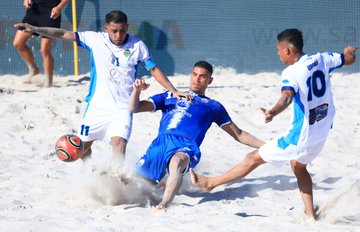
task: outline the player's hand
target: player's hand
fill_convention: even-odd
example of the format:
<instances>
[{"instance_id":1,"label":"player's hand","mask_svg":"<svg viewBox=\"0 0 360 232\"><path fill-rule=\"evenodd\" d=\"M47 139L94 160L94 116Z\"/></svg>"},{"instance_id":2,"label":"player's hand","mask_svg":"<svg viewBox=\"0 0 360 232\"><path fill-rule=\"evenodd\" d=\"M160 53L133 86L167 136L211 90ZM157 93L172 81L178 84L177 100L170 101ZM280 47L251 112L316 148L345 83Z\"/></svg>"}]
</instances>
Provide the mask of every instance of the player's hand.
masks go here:
<instances>
[{"instance_id":1,"label":"player's hand","mask_svg":"<svg viewBox=\"0 0 360 232\"><path fill-rule=\"evenodd\" d=\"M136 90L138 92L142 92L140 91L145 90L151 85L149 84L148 84L144 81L146 80L136 79L133 85L135 91Z\"/></svg>"},{"instance_id":2,"label":"player's hand","mask_svg":"<svg viewBox=\"0 0 360 232\"><path fill-rule=\"evenodd\" d=\"M29 24L25 23L18 23L14 25L14 27L25 32L33 33L34 31L34 27Z\"/></svg>"},{"instance_id":3,"label":"player's hand","mask_svg":"<svg viewBox=\"0 0 360 232\"><path fill-rule=\"evenodd\" d=\"M347 54L353 55L351 56L356 57L356 52L358 48L356 47L350 46L346 46L348 47L344 48L344 52L345 56Z\"/></svg>"},{"instance_id":4,"label":"player's hand","mask_svg":"<svg viewBox=\"0 0 360 232\"><path fill-rule=\"evenodd\" d=\"M191 101L193 97L192 96L191 94L183 92L176 90L173 92L174 95L177 99L186 98L187 101Z\"/></svg>"},{"instance_id":5,"label":"player's hand","mask_svg":"<svg viewBox=\"0 0 360 232\"><path fill-rule=\"evenodd\" d=\"M52 8L52 9L50 17L51 19L55 19L59 17L61 13L61 9L60 11L58 7L56 7Z\"/></svg>"},{"instance_id":6,"label":"player's hand","mask_svg":"<svg viewBox=\"0 0 360 232\"><path fill-rule=\"evenodd\" d=\"M270 110L260 107L260 110L264 113L265 119L265 123L271 122L274 116L274 115Z\"/></svg>"},{"instance_id":7,"label":"player's hand","mask_svg":"<svg viewBox=\"0 0 360 232\"><path fill-rule=\"evenodd\" d=\"M355 53L356 52L358 48L356 47L350 46L346 46L348 47L344 48L344 53Z\"/></svg>"},{"instance_id":8,"label":"player's hand","mask_svg":"<svg viewBox=\"0 0 360 232\"><path fill-rule=\"evenodd\" d=\"M24 5L26 9L27 7L27 9L31 7L32 4L32 0L24 0Z\"/></svg>"}]
</instances>

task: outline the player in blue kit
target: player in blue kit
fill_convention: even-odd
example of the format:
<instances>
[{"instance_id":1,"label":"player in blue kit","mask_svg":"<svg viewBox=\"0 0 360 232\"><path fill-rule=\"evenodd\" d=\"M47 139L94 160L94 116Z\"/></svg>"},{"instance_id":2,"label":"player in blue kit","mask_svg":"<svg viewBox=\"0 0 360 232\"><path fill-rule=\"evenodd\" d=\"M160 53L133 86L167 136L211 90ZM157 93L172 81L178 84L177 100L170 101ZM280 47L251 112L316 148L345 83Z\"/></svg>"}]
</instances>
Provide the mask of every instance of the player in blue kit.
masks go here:
<instances>
[{"instance_id":1,"label":"player in blue kit","mask_svg":"<svg viewBox=\"0 0 360 232\"><path fill-rule=\"evenodd\" d=\"M263 142L254 136L238 128L232 121L229 115L222 104L205 96L205 92L208 86L213 80L212 76L213 68L208 62L200 61L194 65L190 80L190 88L188 93L192 95L192 100L190 101L184 98L178 99L169 91L155 95L146 100L139 101L140 92L149 86L142 80L137 80L134 84L134 89L130 98L129 109L132 112L140 112L162 110L162 115L157 138L152 142L145 155L143 155L137 163L137 172L142 176L154 183L159 183L168 172L169 176L166 182L164 194L161 202L155 207L158 209L163 209L171 202L182 183L182 175L190 169L188 168L194 168L199 162L201 157L201 153L199 148L210 126L214 122L240 143L256 148L261 146Z\"/></svg>"},{"instance_id":2,"label":"player in blue kit","mask_svg":"<svg viewBox=\"0 0 360 232\"><path fill-rule=\"evenodd\" d=\"M157 65L152 58L151 54L144 42L128 33L128 22L127 15L121 11L111 11L106 15L105 20L104 32L95 32L91 31L79 32L74 32L61 29L45 27L37 27L22 23L13 25L18 28L22 28L25 32L41 34L51 38L62 39L77 42L78 46L85 48L90 52L91 58L91 67L89 92L85 99L87 107L79 127L78 135L84 142L84 153L81 158L84 160L90 157L91 151L91 146L95 140L102 140L107 134L111 139L115 163L113 167L119 169L125 156L126 146L131 134L132 124L132 115L128 110L128 103L136 76L138 64L142 63L149 72L162 86L170 91L177 97L185 97L190 100L189 94L181 92L176 89Z\"/></svg>"},{"instance_id":3,"label":"player in blue kit","mask_svg":"<svg viewBox=\"0 0 360 232\"><path fill-rule=\"evenodd\" d=\"M331 89L330 77L329 75L331 71L344 65L349 65L354 63L356 58L355 55L357 48L349 46L345 48L343 54L325 52L309 56L303 52L303 39L301 31L294 29L287 29L277 35L277 49L281 62L289 66L282 73L282 93L277 103L270 109L260 108L265 116L265 122L268 123L277 115L287 108L293 102L294 107L293 120L291 126L286 134L265 144L258 150L253 151L246 156L244 160L222 175L213 177L206 177L198 174L191 170L191 177L193 184L206 191L210 191L214 188L218 186L232 181L244 177L261 164L268 163L279 166L286 161L290 161L292 169L297 179L301 195L305 205L305 212L307 217L311 219L315 219L315 215L313 203L312 181L306 167L319 153L323 148L332 125L335 114L335 109Z\"/></svg>"}]
</instances>

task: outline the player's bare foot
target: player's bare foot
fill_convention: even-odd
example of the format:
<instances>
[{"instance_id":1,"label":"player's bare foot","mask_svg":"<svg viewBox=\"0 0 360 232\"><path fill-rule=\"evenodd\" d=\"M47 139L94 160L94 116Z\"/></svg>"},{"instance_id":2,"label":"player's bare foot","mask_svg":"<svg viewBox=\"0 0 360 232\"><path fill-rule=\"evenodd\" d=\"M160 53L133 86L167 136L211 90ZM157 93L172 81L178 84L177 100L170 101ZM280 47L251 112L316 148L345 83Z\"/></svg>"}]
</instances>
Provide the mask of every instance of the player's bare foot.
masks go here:
<instances>
[{"instance_id":1,"label":"player's bare foot","mask_svg":"<svg viewBox=\"0 0 360 232\"><path fill-rule=\"evenodd\" d=\"M190 169L190 175L192 183L199 188L206 192L209 192L214 188L210 186L209 187L208 178L195 172L193 169Z\"/></svg>"},{"instance_id":2,"label":"player's bare foot","mask_svg":"<svg viewBox=\"0 0 360 232\"><path fill-rule=\"evenodd\" d=\"M31 81L34 76L39 74L40 73L40 69L37 67L34 68L30 67L29 66L29 71L28 76L23 79L22 83L25 84L31 84Z\"/></svg>"}]
</instances>

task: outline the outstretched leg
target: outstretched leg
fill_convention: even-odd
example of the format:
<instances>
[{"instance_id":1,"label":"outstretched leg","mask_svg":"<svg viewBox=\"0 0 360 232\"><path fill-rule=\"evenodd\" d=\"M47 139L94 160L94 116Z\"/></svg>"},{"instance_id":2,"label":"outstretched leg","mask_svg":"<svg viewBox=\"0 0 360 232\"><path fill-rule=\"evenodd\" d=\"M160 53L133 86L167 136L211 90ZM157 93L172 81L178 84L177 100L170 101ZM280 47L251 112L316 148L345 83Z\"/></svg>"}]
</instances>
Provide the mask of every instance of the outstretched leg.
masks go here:
<instances>
[{"instance_id":1,"label":"outstretched leg","mask_svg":"<svg viewBox=\"0 0 360 232\"><path fill-rule=\"evenodd\" d=\"M171 159L169 165L169 176L166 182L165 189L162 200L159 204L155 206L155 208L160 210L165 208L173 199L175 195L178 191L182 183L183 178L183 174L189 162L189 160L188 156L184 153L176 153Z\"/></svg>"},{"instance_id":2,"label":"outstretched leg","mask_svg":"<svg viewBox=\"0 0 360 232\"><path fill-rule=\"evenodd\" d=\"M305 214L310 218L315 219L315 212L313 204L312 180L312 179L306 168L306 165L300 163L294 160L291 161L291 166L294 173L297 179L298 185L305 207Z\"/></svg>"},{"instance_id":3,"label":"outstretched leg","mask_svg":"<svg viewBox=\"0 0 360 232\"><path fill-rule=\"evenodd\" d=\"M232 168L223 174L218 176L212 177L206 177L197 173L190 169L191 180L194 185L202 189L207 192L209 192L213 189L218 186L244 177L250 173L253 170L265 162L258 153L258 149L246 155L246 156L242 162L236 165Z\"/></svg>"},{"instance_id":4,"label":"outstretched leg","mask_svg":"<svg viewBox=\"0 0 360 232\"><path fill-rule=\"evenodd\" d=\"M33 54L31 50L26 44L28 40L32 37L32 34L27 33L20 30L17 30L13 42L13 46L17 49L20 55L26 64L28 68L28 76L22 82L27 84L31 83L31 81L32 77L40 73L40 71L34 60L34 58Z\"/></svg>"}]
</instances>

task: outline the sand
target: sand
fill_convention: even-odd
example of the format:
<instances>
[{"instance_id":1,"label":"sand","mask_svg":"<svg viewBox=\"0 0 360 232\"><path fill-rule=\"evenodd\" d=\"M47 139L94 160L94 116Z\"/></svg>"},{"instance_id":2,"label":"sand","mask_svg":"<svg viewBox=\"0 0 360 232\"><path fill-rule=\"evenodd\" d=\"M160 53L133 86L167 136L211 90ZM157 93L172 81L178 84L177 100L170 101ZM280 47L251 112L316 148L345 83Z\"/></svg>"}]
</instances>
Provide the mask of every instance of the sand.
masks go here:
<instances>
[{"instance_id":1,"label":"sand","mask_svg":"<svg viewBox=\"0 0 360 232\"><path fill-rule=\"evenodd\" d=\"M295 178L288 164L278 168L265 164L243 179L214 189L211 193L205 193L192 186L188 173L184 177L183 186L171 205L166 211L160 212L152 208L147 197L140 190L139 183L124 184L113 174L99 175L99 170L106 169L111 156L111 149L108 138L94 143L92 161L86 165L80 160L70 163L59 161L54 152L54 144L61 135L76 132L84 107L82 101L88 89L90 75L54 77L54 88L40 88L44 76L37 75L31 85L22 84L20 76L5 75L0 78L0 231L189 231L360 231L360 139L359 74L348 74L334 73L332 77L333 90L337 112L333 129L323 150L308 168L314 183L314 201L321 213L319 220L315 222L303 221L304 209ZM271 140L287 129L290 122L291 108L266 125L259 107L271 107L280 96L280 76L276 73L260 73L255 75L239 74L230 69L215 68L214 81L207 91L207 95L218 100L225 106L233 120L239 127L252 133L266 141ZM208 175L220 174L242 159L252 149L237 142L214 124L209 130L201 147L202 158L195 171ZM156 135L161 114L157 112L135 114L132 134L128 146L125 175L132 177L132 168ZM169 78L183 92L189 88L189 75L175 75ZM152 79L148 79L151 87L142 93L143 99L164 89ZM159 197L162 193L161 189L156 191ZM91 167L98 168L94 173Z\"/></svg>"}]
</instances>

